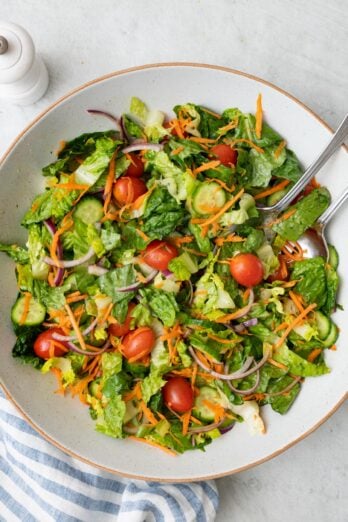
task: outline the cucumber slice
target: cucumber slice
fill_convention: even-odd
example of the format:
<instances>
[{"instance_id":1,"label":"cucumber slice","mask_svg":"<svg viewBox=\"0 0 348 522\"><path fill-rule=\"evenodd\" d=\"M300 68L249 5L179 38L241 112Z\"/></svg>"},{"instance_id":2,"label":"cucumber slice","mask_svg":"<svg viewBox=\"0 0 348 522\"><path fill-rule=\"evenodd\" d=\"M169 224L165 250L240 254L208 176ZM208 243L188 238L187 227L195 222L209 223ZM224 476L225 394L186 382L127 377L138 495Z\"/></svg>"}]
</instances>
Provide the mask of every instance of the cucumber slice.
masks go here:
<instances>
[{"instance_id":1,"label":"cucumber slice","mask_svg":"<svg viewBox=\"0 0 348 522\"><path fill-rule=\"evenodd\" d=\"M337 270L339 262L339 255L336 249L333 245L328 245L329 257L328 262L330 265L334 270Z\"/></svg>"},{"instance_id":2,"label":"cucumber slice","mask_svg":"<svg viewBox=\"0 0 348 522\"><path fill-rule=\"evenodd\" d=\"M214 412L204 404L204 401L208 401L213 404L223 406L220 395L217 390L208 386L204 386L199 389L199 395L195 399L193 410L193 415L199 419L205 422L210 422L214 421Z\"/></svg>"},{"instance_id":3,"label":"cucumber slice","mask_svg":"<svg viewBox=\"0 0 348 522\"><path fill-rule=\"evenodd\" d=\"M23 323L22 321L22 317L23 319L26 300L25 296L21 296L16 302L12 308L11 315L12 320L15 324L27 326L32 326L40 324L44 321L46 313L45 307L39 302L33 298L30 299L29 306L29 310Z\"/></svg>"},{"instance_id":4,"label":"cucumber slice","mask_svg":"<svg viewBox=\"0 0 348 522\"><path fill-rule=\"evenodd\" d=\"M102 218L103 214L103 206L101 202L97 199L91 196L87 196L81 200L78 204L74 213L75 218L76 217L86 224L93 224L97 222Z\"/></svg>"},{"instance_id":5,"label":"cucumber slice","mask_svg":"<svg viewBox=\"0 0 348 522\"><path fill-rule=\"evenodd\" d=\"M267 206L271 206L274 205L279 202L282 197L287 193L287 189L283 189L268 196L266 202L267 200Z\"/></svg>"},{"instance_id":6,"label":"cucumber slice","mask_svg":"<svg viewBox=\"0 0 348 522\"><path fill-rule=\"evenodd\" d=\"M215 212L221 208L222 208L226 201L226 194L219 184L215 182L209 183L202 183L195 191L192 197L192 207L195 212L201 215L208 215L212 212ZM208 210L212 208L212 211Z\"/></svg>"},{"instance_id":7,"label":"cucumber slice","mask_svg":"<svg viewBox=\"0 0 348 522\"><path fill-rule=\"evenodd\" d=\"M96 398L97 398L101 391L100 380L100 378L97 379L89 383L88 388L89 394Z\"/></svg>"},{"instance_id":8,"label":"cucumber slice","mask_svg":"<svg viewBox=\"0 0 348 522\"><path fill-rule=\"evenodd\" d=\"M320 340L325 340L328 336L331 328L332 322L326 315L319 311L315 311L314 315L318 332Z\"/></svg>"},{"instance_id":9,"label":"cucumber slice","mask_svg":"<svg viewBox=\"0 0 348 522\"><path fill-rule=\"evenodd\" d=\"M331 327L328 336L322 341L324 345L326 348L330 348L333 344L334 345L337 340L339 333L337 326L331 321Z\"/></svg>"}]
</instances>

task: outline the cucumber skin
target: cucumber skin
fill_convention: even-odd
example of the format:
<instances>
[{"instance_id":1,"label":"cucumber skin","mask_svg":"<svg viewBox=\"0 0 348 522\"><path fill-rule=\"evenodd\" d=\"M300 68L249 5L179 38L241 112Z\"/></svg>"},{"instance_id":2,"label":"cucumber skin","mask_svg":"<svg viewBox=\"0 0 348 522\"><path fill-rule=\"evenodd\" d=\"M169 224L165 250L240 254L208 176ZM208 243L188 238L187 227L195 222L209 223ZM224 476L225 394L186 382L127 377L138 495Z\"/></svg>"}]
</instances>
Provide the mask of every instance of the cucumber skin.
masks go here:
<instances>
[{"instance_id":1,"label":"cucumber skin","mask_svg":"<svg viewBox=\"0 0 348 522\"><path fill-rule=\"evenodd\" d=\"M99 221L103 215L103 205L99 200L92 196L87 196L81 200L78 204L73 215L84 223L88 225L89 224L93 224Z\"/></svg>"}]
</instances>

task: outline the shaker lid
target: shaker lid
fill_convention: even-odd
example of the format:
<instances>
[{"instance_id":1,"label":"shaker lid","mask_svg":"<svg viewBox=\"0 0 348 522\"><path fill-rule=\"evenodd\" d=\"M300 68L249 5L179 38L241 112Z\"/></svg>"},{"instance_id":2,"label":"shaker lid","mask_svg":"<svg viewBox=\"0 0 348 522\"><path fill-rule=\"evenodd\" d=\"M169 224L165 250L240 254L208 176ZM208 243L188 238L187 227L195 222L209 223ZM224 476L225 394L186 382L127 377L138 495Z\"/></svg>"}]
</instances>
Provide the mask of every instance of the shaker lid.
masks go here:
<instances>
[{"instance_id":1,"label":"shaker lid","mask_svg":"<svg viewBox=\"0 0 348 522\"><path fill-rule=\"evenodd\" d=\"M2 21L0 19L0 83L11 83L23 77L32 66L35 56L35 48L32 40L29 34L21 27L13 23Z\"/></svg>"}]
</instances>

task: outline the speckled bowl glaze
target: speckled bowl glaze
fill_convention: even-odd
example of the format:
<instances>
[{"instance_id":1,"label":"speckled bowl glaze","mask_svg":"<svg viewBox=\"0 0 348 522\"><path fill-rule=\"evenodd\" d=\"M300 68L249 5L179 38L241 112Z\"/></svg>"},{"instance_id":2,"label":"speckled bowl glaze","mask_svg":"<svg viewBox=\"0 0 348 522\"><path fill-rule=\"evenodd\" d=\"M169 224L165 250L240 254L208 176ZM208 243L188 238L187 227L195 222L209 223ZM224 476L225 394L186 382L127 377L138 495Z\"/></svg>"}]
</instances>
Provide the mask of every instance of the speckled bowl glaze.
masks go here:
<instances>
[{"instance_id":1,"label":"speckled bowl glaze","mask_svg":"<svg viewBox=\"0 0 348 522\"><path fill-rule=\"evenodd\" d=\"M262 410L267 429L266 435L250 437L243 423L207 447L206 452L190 452L175 458L151 447L128 440L115 440L96 433L87 409L76 400L55 395L56 383L52 375L41 376L36 370L22 365L11 357L11 349L15 339L11 328L9 312L16 295L16 283L12 261L1 255L0 337L1 341L0 379L6 393L36 430L62 450L91 464L126 476L163 481L186 481L217 477L240 471L264 461L280 453L310 433L330 416L344 400L347 391L348 341L348 329L344 311L338 311L334 317L341 331L336 352L328 350L326 356L332 372L325 376L307 380L299 397L288 414L280 416L267 407ZM254 111L257 94L262 92L265 117L268 123L283 135L304 166L308 166L331 137L332 131L314 114L296 99L272 85L249 75L226 68L196 64L169 63L146 66L113 73L82 86L55 103L25 129L2 159L0 174L0 227L2 240L23 242L26 236L19 223L33 196L44 186L40 168L53 160L53 153L60 140L68 140L81 133L110 128L106 120L88 115L85 110L92 107L119 114L128 108L130 96L136 95L153 107L169 112L175 104L193 101L218 111L228 107L238 107L245 111ZM347 232L348 212L348 206L339 212L328 228L329 238L339 249L341 283L339 303L348 303L348 279L343 277L344 268L348 266ZM319 174L318 179L329 187L333 197L338 196L347 183L348 155L342 147Z\"/></svg>"}]
</instances>

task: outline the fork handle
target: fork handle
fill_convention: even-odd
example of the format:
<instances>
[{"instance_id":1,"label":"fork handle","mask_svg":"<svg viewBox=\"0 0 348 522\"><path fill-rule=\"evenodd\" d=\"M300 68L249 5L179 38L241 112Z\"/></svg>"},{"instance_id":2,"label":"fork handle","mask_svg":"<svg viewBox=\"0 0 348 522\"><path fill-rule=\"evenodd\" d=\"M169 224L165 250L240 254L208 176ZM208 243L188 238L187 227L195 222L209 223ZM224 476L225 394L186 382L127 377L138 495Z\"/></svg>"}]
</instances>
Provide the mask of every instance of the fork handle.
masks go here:
<instances>
[{"instance_id":1,"label":"fork handle","mask_svg":"<svg viewBox=\"0 0 348 522\"><path fill-rule=\"evenodd\" d=\"M316 223L320 224L323 229L330 220L343 204L347 201L348 197L348 186L336 201L334 201L318 219Z\"/></svg>"},{"instance_id":2,"label":"fork handle","mask_svg":"<svg viewBox=\"0 0 348 522\"><path fill-rule=\"evenodd\" d=\"M308 183L319 171L332 155L343 143L348 134L348 113L343 120L330 141L324 150L309 168L305 172L299 180L295 184L278 203L273 206L268 208L266 206L265 210L273 210L279 212L283 212L293 200L305 187Z\"/></svg>"}]
</instances>

